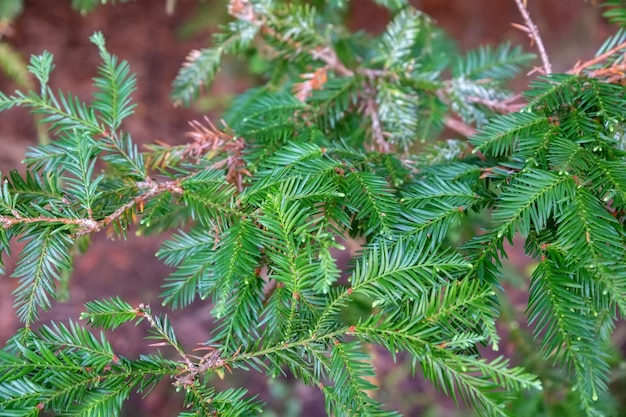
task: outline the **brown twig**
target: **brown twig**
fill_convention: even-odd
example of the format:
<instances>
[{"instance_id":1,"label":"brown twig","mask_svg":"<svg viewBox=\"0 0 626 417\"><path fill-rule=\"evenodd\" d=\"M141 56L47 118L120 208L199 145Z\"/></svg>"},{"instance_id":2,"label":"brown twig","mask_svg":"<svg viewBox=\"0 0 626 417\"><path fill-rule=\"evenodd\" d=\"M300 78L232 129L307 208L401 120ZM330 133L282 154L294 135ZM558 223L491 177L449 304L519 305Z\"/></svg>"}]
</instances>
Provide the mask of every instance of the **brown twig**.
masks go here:
<instances>
[{"instance_id":1,"label":"brown twig","mask_svg":"<svg viewBox=\"0 0 626 417\"><path fill-rule=\"evenodd\" d=\"M7 229L15 225L20 224L45 223L59 223L69 225L76 225L82 230L93 230L100 229L99 222L95 220L86 218L80 218L76 219L72 218L57 218L41 216L35 217L23 217L15 212L13 212L13 217L0 215L0 225Z\"/></svg>"},{"instance_id":2,"label":"brown twig","mask_svg":"<svg viewBox=\"0 0 626 417\"><path fill-rule=\"evenodd\" d=\"M134 311L137 316L145 318L153 329L159 334L163 336L164 341L153 343L149 346L172 346L183 360L179 362L182 367L181 371L175 375L175 381L172 385L188 387L193 385L197 376L210 370L224 367L226 363L222 359L219 350L209 347L201 347L193 350L207 350L210 352L201 357L187 354L182 347L163 332L162 326L159 326L151 312L150 306L141 303ZM194 358L200 360L196 363L189 358Z\"/></svg>"},{"instance_id":3,"label":"brown twig","mask_svg":"<svg viewBox=\"0 0 626 417\"><path fill-rule=\"evenodd\" d=\"M319 59L326 63L328 67L336 72L337 74L345 76L353 76L354 72L346 67L340 60L337 55L334 49L327 47L322 48L318 48L310 52L310 55L315 59Z\"/></svg>"},{"instance_id":4,"label":"brown twig","mask_svg":"<svg viewBox=\"0 0 626 417\"><path fill-rule=\"evenodd\" d=\"M532 42L536 43L543 65L543 71L547 74L552 74L552 67L538 29L532 20L526 8L525 1L521 0L515 0L517 6L525 22L525 26L513 24L513 26L526 32L527 32Z\"/></svg>"},{"instance_id":5,"label":"brown twig","mask_svg":"<svg viewBox=\"0 0 626 417\"><path fill-rule=\"evenodd\" d=\"M390 152L390 146L386 139L378 114L377 105L373 96L369 96L364 99L363 106L363 111L366 116L370 118L372 131L372 136L378 146L380 152L385 153Z\"/></svg>"},{"instance_id":6,"label":"brown twig","mask_svg":"<svg viewBox=\"0 0 626 417\"><path fill-rule=\"evenodd\" d=\"M623 42L606 52L594 58L583 63L579 63L575 65L572 69L568 71L568 74L579 75L583 70L601 62L606 59L613 55L617 52L623 49L626 49L626 42Z\"/></svg>"},{"instance_id":7,"label":"brown twig","mask_svg":"<svg viewBox=\"0 0 626 417\"><path fill-rule=\"evenodd\" d=\"M447 116L444 121L445 126L450 129L467 137L472 136L477 133L476 129L473 126L469 125L458 119Z\"/></svg>"},{"instance_id":8,"label":"brown twig","mask_svg":"<svg viewBox=\"0 0 626 417\"><path fill-rule=\"evenodd\" d=\"M90 218L75 218L47 217L43 216L33 217L24 217L14 210L11 216L0 216L0 225L6 229L18 224L41 223L58 223L77 226L78 230L75 234L76 238L82 236L100 231L118 219L126 212L136 206L142 206L146 200L152 198L165 192L171 192L177 194L182 194L183 190L180 184L183 179L161 183L150 180L136 183L136 186L140 189L148 189L101 220L97 220Z\"/></svg>"},{"instance_id":9,"label":"brown twig","mask_svg":"<svg viewBox=\"0 0 626 417\"><path fill-rule=\"evenodd\" d=\"M506 114L518 111L527 105L524 103L514 103L521 97L520 93L510 97L503 101L491 100L480 97L475 97L471 96L466 98L468 101L474 103L481 104L493 110L495 110L502 114Z\"/></svg>"},{"instance_id":10,"label":"brown twig","mask_svg":"<svg viewBox=\"0 0 626 417\"><path fill-rule=\"evenodd\" d=\"M623 86L626 79L626 64L620 64L605 68L601 68L596 70L590 71L586 74L590 77L599 79L602 78L605 82L610 83L621 83Z\"/></svg>"}]
</instances>

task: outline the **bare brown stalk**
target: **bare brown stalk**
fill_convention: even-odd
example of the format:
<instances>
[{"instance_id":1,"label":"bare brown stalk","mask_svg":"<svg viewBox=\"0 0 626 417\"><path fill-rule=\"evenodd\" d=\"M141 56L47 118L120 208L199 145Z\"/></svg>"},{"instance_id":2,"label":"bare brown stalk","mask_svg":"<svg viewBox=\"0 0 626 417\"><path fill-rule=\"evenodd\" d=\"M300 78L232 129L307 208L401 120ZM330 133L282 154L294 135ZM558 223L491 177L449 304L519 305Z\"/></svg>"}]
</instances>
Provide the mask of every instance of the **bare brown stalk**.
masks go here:
<instances>
[{"instance_id":1,"label":"bare brown stalk","mask_svg":"<svg viewBox=\"0 0 626 417\"><path fill-rule=\"evenodd\" d=\"M148 189L101 220L97 220L90 218L61 218L40 216L36 217L24 217L14 211L12 216L0 216L0 225L5 228L9 228L17 224L42 223L58 223L77 226L78 230L75 234L76 237L98 232L117 220L126 212L136 207L142 207L147 200L165 192L171 192L177 194L183 194L182 186L180 184L183 179L161 183L150 180L140 182L136 184L139 189Z\"/></svg>"},{"instance_id":2,"label":"bare brown stalk","mask_svg":"<svg viewBox=\"0 0 626 417\"><path fill-rule=\"evenodd\" d=\"M606 52L594 58L583 63L579 63L575 65L572 69L568 71L568 74L579 75L583 70L599 63L607 59L616 53L621 50L626 50L626 42L623 42ZM623 55L623 58L626 58L626 51Z\"/></svg>"},{"instance_id":3,"label":"bare brown stalk","mask_svg":"<svg viewBox=\"0 0 626 417\"><path fill-rule=\"evenodd\" d=\"M470 137L477 133L477 130L473 126L469 125L458 119L449 116L445 118L444 123L447 128L461 134L466 137Z\"/></svg>"},{"instance_id":4,"label":"bare brown stalk","mask_svg":"<svg viewBox=\"0 0 626 417\"><path fill-rule=\"evenodd\" d=\"M23 217L14 213L13 217L0 215L0 225L5 228L9 228L17 224L48 223L59 223L69 225L76 225L82 230L89 231L88 233L92 231L96 231L101 229L99 222L92 219L84 218L80 218L76 219L72 218L58 218L41 216L35 217Z\"/></svg>"},{"instance_id":5,"label":"bare brown stalk","mask_svg":"<svg viewBox=\"0 0 626 417\"><path fill-rule=\"evenodd\" d=\"M608 68L604 68L588 72L588 76L594 78L603 78L606 82L611 83L616 83L621 82L623 86L626 79L626 64L621 64L619 65L615 65Z\"/></svg>"},{"instance_id":6,"label":"bare brown stalk","mask_svg":"<svg viewBox=\"0 0 626 417\"><path fill-rule=\"evenodd\" d=\"M525 22L525 26L513 24L513 26L527 33L532 43L536 43L543 65L543 71L547 74L552 74L552 67L542 39L539 30L532 20L527 10L525 1L521 0L515 0L517 6Z\"/></svg>"},{"instance_id":7,"label":"bare brown stalk","mask_svg":"<svg viewBox=\"0 0 626 417\"><path fill-rule=\"evenodd\" d=\"M517 94L503 101L491 100L479 97L467 97L468 101L475 103L484 105L485 106L502 114L506 114L518 111L527 105L524 103L515 103L514 101L518 100L521 96Z\"/></svg>"},{"instance_id":8,"label":"bare brown stalk","mask_svg":"<svg viewBox=\"0 0 626 417\"><path fill-rule=\"evenodd\" d=\"M372 136L378 146L378 150L383 153L387 153L390 152L390 146L385 137L378 115L377 109L377 105L373 97L365 98L363 105L363 111L366 116L370 118L371 122Z\"/></svg>"}]
</instances>

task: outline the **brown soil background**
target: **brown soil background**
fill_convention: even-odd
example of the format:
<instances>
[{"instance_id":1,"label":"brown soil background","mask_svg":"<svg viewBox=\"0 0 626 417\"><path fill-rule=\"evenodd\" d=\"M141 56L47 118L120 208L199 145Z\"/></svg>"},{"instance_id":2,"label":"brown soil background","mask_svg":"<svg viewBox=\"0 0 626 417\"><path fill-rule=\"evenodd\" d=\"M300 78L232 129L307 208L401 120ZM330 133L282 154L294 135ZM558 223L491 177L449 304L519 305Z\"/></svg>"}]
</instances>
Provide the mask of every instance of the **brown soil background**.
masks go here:
<instances>
[{"instance_id":1,"label":"brown soil background","mask_svg":"<svg viewBox=\"0 0 626 417\"><path fill-rule=\"evenodd\" d=\"M13 32L7 41L25 57L47 50L54 54L56 66L50 84L88 101L92 93L91 80L99 63L97 50L89 41L89 36L98 30L104 33L110 51L129 62L138 79L138 91L133 95L138 106L124 126L137 143L149 143L159 140L173 144L184 142L188 121L203 117L202 109L174 108L169 99L170 85L186 55L192 49L210 45L209 33L225 16L225 1L178 0L174 15L165 13L165 1L143 0L103 7L84 17L70 8L70 1L26 0L24 13L12 24ZM89 300L119 295L132 304L151 303L158 311L160 284L170 271L153 256L164 237L135 237L131 232L127 241L115 242L96 235L88 253L78 258L71 282L71 301L57 305L44 315L45 320L77 319L84 303ZM612 29L607 26L596 9L580 0L529 1L529 9L542 33L556 71L569 69L578 60L589 59ZM464 49L509 39L531 49L524 34L511 27L510 22L522 22L513 0L421 0L412 3L436 19ZM317 391L304 388L297 384L265 384L263 375L233 375L228 382L235 386L246 381L251 390L270 402L273 415L323 416L324 412L323 400ZM36 145L36 135L31 117L23 109L0 113L0 170L23 169L20 163L27 147ZM382 373L396 385L385 394L386 401L397 406L408 416L417 416L432 400L434 393L430 386L406 378L407 369L399 371L382 359ZM209 338L211 322L208 306L199 304L184 312L168 312L183 344L190 347ZM180 396L172 393L167 381L145 400L133 397L125 409L124 416L175 416L180 410ZM387 23L387 15L370 1L353 0L349 21L351 27L378 33ZM145 327L124 326L109 337L117 351L130 358L151 350L143 340ZM13 311L11 292L16 286L15 280L0 276L0 344L19 326ZM222 73L208 95L220 103L230 95L244 90L250 82L243 72L235 70ZM511 253L511 263L522 272L528 261L514 249ZM9 92L17 88L0 73L0 91ZM7 259L7 270L11 271L15 259ZM205 26L187 35L192 25ZM519 293L520 304L523 311L524 295ZM212 116L219 116L219 108L212 110ZM297 398L297 407L289 397Z\"/></svg>"}]
</instances>

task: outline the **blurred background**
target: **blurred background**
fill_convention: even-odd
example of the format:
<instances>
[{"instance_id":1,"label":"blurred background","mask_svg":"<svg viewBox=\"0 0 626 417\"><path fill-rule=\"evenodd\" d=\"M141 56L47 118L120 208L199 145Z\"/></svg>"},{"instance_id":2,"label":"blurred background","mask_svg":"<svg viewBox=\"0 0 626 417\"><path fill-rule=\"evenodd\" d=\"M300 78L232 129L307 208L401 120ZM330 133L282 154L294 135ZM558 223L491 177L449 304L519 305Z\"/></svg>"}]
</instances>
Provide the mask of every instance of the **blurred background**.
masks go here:
<instances>
[{"instance_id":1,"label":"blurred background","mask_svg":"<svg viewBox=\"0 0 626 417\"><path fill-rule=\"evenodd\" d=\"M134 96L137 107L134 115L125 121L125 128L137 143L165 142L171 144L184 143L189 121L207 114L215 121L233 96L255 84L255 77L248 72L246 63L228 59L213 87L190 108L175 108L169 98L171 83L189 50L210 46L210 33L227 20L227 1L209 0L177 0L172 13L166 12L166 0L135 0L128 3L102 6L84 16L72 9L70 0L25 0L24 9L14 21L0 23L0 53L8 49L26 62L30 55L47 50L53 53L56 66L50 85L89 101L93 90L90 82L99 63L97 48L88 41L94 31L103 31L110 52L128 61L138 80L138 89ZM167 235L144 237L131 234L125 242L108 241L103 234L94 236L89 252L78 257L70 284L68 301L57 304L43 316L45 320L77 319L84 303L93 299L119 295L131 304L148 303L158 312L161 303L158 297L162 281L171 271L153 256ZM608 26L593 3L580 0L528 0L528 8L542 34L555 71L566 71L578 61L591 58L606 37L617 30ZM525 34L511 26L512 22L523 23L513 0L414 0L411 4L433 17L464 50L486 43L494 44L507 40L534 52ZM453 416L472 415L469 411L457 409L452 402L438 395L429 384L412 377L409 362L396 367L390 359L373 351L373 356L379 370L380 400L409 416ZM532 339L517 323L525 310L528 272L533 266L518 246L511 249L506 274L509 302L504 303L501 327L506 337L500 353L513 358L524 355L526 366L541 368L545 365L535 357ZM267 383L263 375L234 373L215 385L245 385L269 403L265 416L325 416L323 399L318 391L286 379ZM22 109L0 112L0 171L22 170L21 161L27 148L46 138L46 132L37 130L31 116ZM183 312L169 312L180 340L187 348L208 339L211 327L210 306L197 303ZM125 416L175 416L180 410L180 400L165 380L147 399L133 398L125 408ZM384 30L390 15L370 0L353 0L346 18L349 28L377 34ZM108 336L118 353L132 358L155 349L143 342L144 327L125 326ZM13 311L11 293L17 281L0 276L0 344L20 326ZM615 345L620 351L612 352L616 371L611 387L617 401L626 401L624 378L619 369L626 340L626 332L622 325L616 330ZM10 74L0 69L0 90L9 93L32 83L25 74ZM540 401L532 397L519 399L519 415L524 415L523 406L532 411L532 401ZM511 88L522 89L527 83L527 77L520 77ZM558 381L566 376L553 374L549 369L541 371ZM7 272L11 271L14 260L7 259Z\"/></svg>"}]
</instances>

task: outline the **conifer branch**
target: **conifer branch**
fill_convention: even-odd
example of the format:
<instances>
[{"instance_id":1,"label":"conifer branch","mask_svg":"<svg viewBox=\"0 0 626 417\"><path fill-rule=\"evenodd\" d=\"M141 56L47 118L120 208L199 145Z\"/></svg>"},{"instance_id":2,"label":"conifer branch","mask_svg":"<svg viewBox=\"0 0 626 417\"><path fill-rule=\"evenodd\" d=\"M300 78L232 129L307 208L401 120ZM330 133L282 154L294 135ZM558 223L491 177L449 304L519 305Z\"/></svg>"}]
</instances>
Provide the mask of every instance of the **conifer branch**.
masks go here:
<instances>
[{"instance_id":1,"label":"conifer branch","mask_svg":"<svg viewBox=\"0 0 626 417\"><path fill-rule=\"evenodd\" d=\"M225 363L220 357L220 353L217 349L209 348L198 348L194 350L209 350L209 353L199 358L199 363L194 363L191 358L183 349L177 341L167 318L159 318L152 315L150 307L141 303L134 311L137 317L146 319L155 333L155 338L165 340L161 342L152 343L151 346L172 346L182 358L183 369L176 374L174 385L189 388L193 386L196 382L197 377L209 371L224 367Z\"/></svg>"},{"instance_id":2,"label":"conifer branch","mask_svg":"<svg viewBox=\"0 0 626 417\"><path fill-rule=\"evenodd\" d=\"M536 377L502 357L488 361L481 357L486 346L499 349L497 319L507 292L501 294L507 240L520 236L525 253L536 261L526 313L537 339L526 343L537 353L522 364L541 370L555 358L564 380L540 372L551 390L573 389L563 396L565 406L592 415L605 404L614 361L605 350L626 307L625 229L626 213L624 57L626 33L621 30L606 41L595 58L573 67L568 74L553 74L540 35L521 0L515 0L527 25L515 25L538 44L544 72L522 95L509 92L507 83L535 57L512 45L484 46L458 55L430 18L401 0L376 0L394 13L382 36L352 34L333 13L345 10L345 1L328 2L318 11L311 2L229 0L229 14L234 17L212 47L191 52L173 85L175 103L189 103L215 76L226 53L249 57L253 48L267 84L236 96L219 128L208 119L190 122L187 145L152 145L142 154L124 129L123 119L132 115L135 80L128 63L107 52L102 34L92 36L103 62L94 81L94 101L85 102L49 86L53 55L46 53L32 58L29 69L40 83L39 93L0 94L0 110L23 106L43 115L55 140L29 150L26 173L9 172L0 189L0 253L9 253L15 239L24 241L13 276L19 280L14 296L17 314L25 325L0 352L0 408L12 415L118 415L131 390L147 392L166 375L184 395L185 415L261 415L261 404L239 387L217 391L208 380L213 372L221 377L232 367L276 377L288 370L296 379L323 392L328 415L397 416L375 400L371 351L386 351L394 360L401 351L436 389L489 415L516 414L520 405L512 397L524 398L527 413L540 414L541 386ZM154 233L177 229L156 255L173 270L160 293L163 305L182 309L194 302L207 303L216 322L209 339L191 351L182 346L167 316L154 315L145 303L136 308L117 297L89 302L81 317L90 326L110 332L127 322L147 320L150 346L174 349L172 361L157 355L131 360L117 356L108 342L75 323L37 326L38 312L49 308L72 265L72 254L86 239L77 238L105 229L121 234L142 215L138 227ZM336 253L344 241L359 242L359 251L343 269ZM445 140L445 127L466 137L467 141ZM610 12L619 22L626 13L615 1ZM467 220L482 219L483 233ZM147 174L151 169L163 173L163 181Z\"/></svg>"},{"instance_id":3,"label":"conifer branch","mask_svg":"<svg viewBox=\"0 0 626 417\"><path fill-rule=\"evenodd\" d=\"M0 215L0 224L6 229L10 228L16 225L23 224L41 223L70 225L77 226L78 230L73 234L77 237L99 232L117 220L130 210L136 207L140 209L144 206L146 202L155 197L166 192L178 195L184 194L181 185L183 178L177 180L160 183L150 179L135 184L138 189L148 190L135 197L130 201L122 205L113 212L100 220L92 218L76 218L54 217L41 216L33 217L24 217L16 210L12 210L12 216Z\"/></svg>"}]
</instances>

